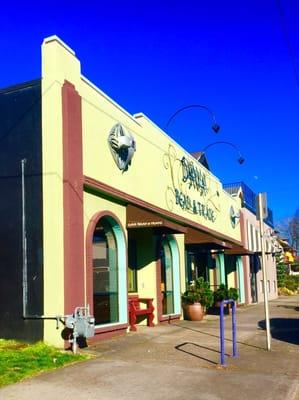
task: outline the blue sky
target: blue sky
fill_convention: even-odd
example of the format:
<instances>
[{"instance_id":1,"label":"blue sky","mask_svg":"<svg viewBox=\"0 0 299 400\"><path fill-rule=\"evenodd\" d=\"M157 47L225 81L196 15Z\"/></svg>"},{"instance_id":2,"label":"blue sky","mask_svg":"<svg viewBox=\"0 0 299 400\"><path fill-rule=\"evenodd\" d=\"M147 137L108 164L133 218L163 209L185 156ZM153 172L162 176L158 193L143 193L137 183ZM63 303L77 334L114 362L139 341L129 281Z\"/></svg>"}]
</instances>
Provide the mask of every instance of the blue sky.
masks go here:
<instances>
[{"instance_id":1,"label":"blue sky","mask_svg":"<svg viewBox=\"0 0 299 400\"><path fill-rule=\"evenodd\" d=\"M1 5L0 45L1 58L0 71L0 88L40 77L40 45L45 37L56 34L74 50L81 61L83 74L133 115L141 111L163 129L171 115L180 108L192 104L202 104L212 108L222 129L217 135L211 131L211 117L204 109L191 109L179 114L167 129L167 133L190 152L198 151L214 141L228 141L238 147L246 160L242 166L237 163L237 152L229 145L215 145L208 149L206 154L213 172L225 183L243 181L256 192L268 192L268 205L273 209L275 221L294 214L299 205L299 117L299 2L294 0L260 0L158 1L64 1L44 3L16 1ZM281 23L280 4L285 23Z\"/></svg>"}]
</instances>

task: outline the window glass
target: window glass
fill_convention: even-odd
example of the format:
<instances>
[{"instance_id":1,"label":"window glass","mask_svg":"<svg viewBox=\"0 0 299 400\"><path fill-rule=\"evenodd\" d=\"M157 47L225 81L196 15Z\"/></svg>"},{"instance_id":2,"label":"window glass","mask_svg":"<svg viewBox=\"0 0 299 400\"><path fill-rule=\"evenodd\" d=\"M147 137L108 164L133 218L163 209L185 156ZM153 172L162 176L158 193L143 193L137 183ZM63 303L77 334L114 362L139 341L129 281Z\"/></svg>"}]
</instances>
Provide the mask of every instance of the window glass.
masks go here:
<instances>
[{"instance_id":1,"label":"window glass","mask_svg":"<svg viewBox=\"0 0 299 400\"><path fill-rule=\"evenodd\" d=\"M96 325L117 322L119 318L118 291L118 267L116 241L112 229L108 221L103 217L96 226L93 237L93 291L94 311L95 321Z\"/></svg>"},{"instance_id":2,"label":"window glass","mask_svg":"<svg viewBox=\"0 0 299 400\"><path fill-rule=\"evenodd\" d=\"M165 238L162 240L160 257L161 261L161 282L162 304L162 311L163 315L166 315L174 313L174 302L173 279L173 262L171 250L168 240Z\"/></svg>"}]
</instances>

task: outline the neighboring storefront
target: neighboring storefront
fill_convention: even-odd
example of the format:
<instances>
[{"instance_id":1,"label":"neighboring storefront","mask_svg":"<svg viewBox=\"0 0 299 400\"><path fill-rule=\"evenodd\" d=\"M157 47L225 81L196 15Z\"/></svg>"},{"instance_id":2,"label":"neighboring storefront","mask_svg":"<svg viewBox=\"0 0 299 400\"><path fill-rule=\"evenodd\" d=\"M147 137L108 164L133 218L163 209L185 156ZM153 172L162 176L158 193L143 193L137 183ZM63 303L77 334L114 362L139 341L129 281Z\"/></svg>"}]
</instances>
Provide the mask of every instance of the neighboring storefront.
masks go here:
<instances>
[{"instance_id":1,"label":"neighboring storefront","mask_svg":"<svg viewBox=\"0 0 299 400\"><path fill-rule=\"evenodd\" d=\"M25 158L23 181L14 182L19 191L18 203L19 211L12 222L21 226L22 187L26 196L25 211L28 259L25 264L21 246L22 236L18 235L18 261L11 263L20 271L9 281L18 287L17 306L8 312L7 318L14 318L20 333L27 326L27 332L18 336L31 340L40 339L61 346L61 329L55 330L55 316L72 314L75 307L89 304L96 323L96 338L105 337L126 331L128 327L128 297L137 293L141 297L152 298L155 309L154 324L181 317L181 296L187 282L200 275L206 277L214 286L226 280L229 286L237 285L242 273L242 266L236 258L230 271L225 271L225 255L243 249L239 219L241 202L223 190L221 182L143 114L132 115L128 113L81 75L80 64L73 51L55 36L44 40L42 54L42 80L15 89L21 106L24 93L30 93L37 112L30 116L28 138L35 126L36 143L27 143L27 150L22 154L21 148L10 160L20 177L20 160ZM21 129L15 128L21 145L23 139ZM13 336L12 329L6 328L6 337ZM38 333L32 334L34 326L38 326ZM36 209L35 222L27 217L34 215ZM38 238L38 249L34 243L34 238ZM12 298L7 298L8 310Z\"/></svg>"},{"instance_id":2,"label":"neighboring storefront","mask_svg":"<svg viewBox=\"0 0 299 400\"><path fill-rule=\"evenodd\" d=\"M259 227L259 223L256 219L256 216L247 209L245 213L246 219L246 227L248 248L254 253L246 258L245 256L243 261L244 269L247 273L247 283L248 303L260 302L264 301L263 286L263 278L261 260L261 249ZM274 247L271 239L271 235L273 231L273 227L269 225L265 224L265 267L267 274L267 282L268 296L269 300L277 298L277 285L276 262Z\"/></svg>"},{"instance_id":3,"label":"neighboring storefront","mask_svg":"<svg viewBox=\"0 0 299 400\"><path fill-rule=\"evenodd\" d=\"M264 296L262 266L261 241L259 220L257 219L256 202L256 195L245 183L239 182L230 184L224 186L229 193L239 196L242 200L242 217L240 222L241 226L242 241L244 244L244 252L240 252L242 268L239 269L244 278L244 299L247 304L260 302L264 301ZM272 211L268 208L268 216L264 222L264 238L263 238L265 249L265 268L267 276L267 282L268 296L269 300L277 298L276 250L277 251L274 231Z\"/></svg>"}]
</instances>

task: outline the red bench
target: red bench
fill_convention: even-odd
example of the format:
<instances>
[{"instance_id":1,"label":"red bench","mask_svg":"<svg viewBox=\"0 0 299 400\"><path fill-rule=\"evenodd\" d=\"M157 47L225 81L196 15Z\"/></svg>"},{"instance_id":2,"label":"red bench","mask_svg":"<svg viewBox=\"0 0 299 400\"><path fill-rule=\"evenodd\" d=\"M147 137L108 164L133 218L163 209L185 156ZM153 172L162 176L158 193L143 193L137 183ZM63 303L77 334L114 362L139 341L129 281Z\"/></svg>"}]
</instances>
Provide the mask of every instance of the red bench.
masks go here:
<instances>
[{"instance_id":1,"label":"red bench","mask_svg":"<svg viewBox=\"0 0 299 400\"><path fill-rule=\"evenodd\" d=\"M154 326L153 319L154 321L154 315L153 310L154 312L153 299L151 298L141 298L140 299L138 295L134 296L130 296L128 300L129 304L129 317L130 331L136 331L137 329L135 324L138 316L147 316L147 324L150 328ZM142 308L141 308L140 303L144 304L146 306Z\"/></svg>"}]
</instances>

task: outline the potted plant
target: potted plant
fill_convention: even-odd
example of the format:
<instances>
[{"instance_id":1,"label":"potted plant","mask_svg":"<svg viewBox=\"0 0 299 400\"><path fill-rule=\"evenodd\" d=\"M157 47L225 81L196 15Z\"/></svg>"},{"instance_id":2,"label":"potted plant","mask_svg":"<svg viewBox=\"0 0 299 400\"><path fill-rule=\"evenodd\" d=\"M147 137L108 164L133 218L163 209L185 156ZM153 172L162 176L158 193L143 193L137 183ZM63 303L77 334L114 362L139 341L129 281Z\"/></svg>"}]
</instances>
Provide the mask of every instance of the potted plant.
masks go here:
<instances>
[{"instance_id":1,"label":"potted plant","mask_svg":"<svg viewBox=\"0 0 299 400\"><path fill-rule=\"evenodd\" d=\"M228 299L237 301L239 298L239 292L237 288L235 288L231 287L230 289L229 287L228 294Z\"/></svg>"},{"instance_id":2,"label":"potted plant","mask_svg":"<svg viewBox=\"0 0 299 400\"><path fill-rule=\"evenodd\" d=\"M215 307L220 308L221 302L221 301L226 300L233 300L237 301L239 297L238 289L232 287L228 289L227 288L225 284L220 284L217 290L214 291L214 303ZM225 313L229 313L229 306L225 304Z\"/></svg>"},{"instance_id":3,"label":"potted plant","mask_svg":"<svg viewBox=\"0 0 299 400\"><path fill-rule=\"evenodd\" d=\"M210 288L209 282L205 281L203 277L199 277L189 285L187 289L182 296L182 300L184 313L184 317L189 320L199 321L203 319L206 309L213 304L213 292Z\"/></svg>"},{"instance_id":4,"label":"potted plant","mask_svg":"<svg viewBox=\"0 0 299 400\"><path fill-rule=\"evenodd\" d=\"M220 307L220 305L221 301L229 299L228 298L228 290L225 284L220 284L218 288L215 290L213 294L214 298L214 302L215 306Z\"/></svg>"}]
</instances>

